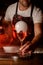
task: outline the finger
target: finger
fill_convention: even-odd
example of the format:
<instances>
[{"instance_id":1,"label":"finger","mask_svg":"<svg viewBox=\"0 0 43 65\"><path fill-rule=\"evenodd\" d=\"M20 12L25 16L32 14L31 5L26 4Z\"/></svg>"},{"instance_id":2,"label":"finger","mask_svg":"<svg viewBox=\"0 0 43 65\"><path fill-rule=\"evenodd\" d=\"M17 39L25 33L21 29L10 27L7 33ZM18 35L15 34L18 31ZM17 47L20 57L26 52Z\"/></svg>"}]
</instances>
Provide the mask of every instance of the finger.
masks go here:
<instances>
[{"instance_id":1,"label":"finger","mask_svg":"<svg viewBox=\"0 0 43 65\"><path fill-rule=\"evenodd\" d=\"M29 43L29 40L27 43L20 47L22 48L18 49L21 50L26 47Z\"/></svg>"},{"instance_id":2,"label":"finger","mask_svg":"<svg viewBox=\"0 0 43 65\"><path fill-rule=\"evenodd\" d=\"M23 53L21 52L20 52L18 53L19 57L24 57L25 55L24 51Z\"/></svg>"},{"instance_id":3,"label":"finger","mask_svg":"<svg viewBox=\"0 0 43 65\"><path fill-rule=\"evenodd\" d=\"M33 55L34 50L30 50L29 52L28 50L28 53L30 56Z\"/></svg>"},{"instance_id":4,"label":"finger","mask_svg":"<svg viewBox=\"0 0 43 65\"><path fill-rule=\"evenodd\" d=\"M32 50L27 52L29 53L27 54L31 55L32 54Z\"/></svg>"},{"instance_id":5,"label":"finger","mask_svg":"<svg viewBox=\"0 0 43 65\"><path fill-rule=\"evenodd\" d=\"M25 45L27 46L20 51L25 52L26 52L27 49L29 49L30 43L29 45Z\"/></svg>"}]
</instances>

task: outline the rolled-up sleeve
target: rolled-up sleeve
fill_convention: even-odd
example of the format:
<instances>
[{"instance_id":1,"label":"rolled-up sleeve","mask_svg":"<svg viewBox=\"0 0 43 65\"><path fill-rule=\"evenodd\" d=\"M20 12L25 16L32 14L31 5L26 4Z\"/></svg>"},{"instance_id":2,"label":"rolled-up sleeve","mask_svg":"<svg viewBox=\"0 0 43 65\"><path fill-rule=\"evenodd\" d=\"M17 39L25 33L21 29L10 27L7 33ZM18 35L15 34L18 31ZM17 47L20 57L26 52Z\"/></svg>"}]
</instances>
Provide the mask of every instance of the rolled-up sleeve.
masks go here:
<instances>
[{"instance_id":1,"label":"rolled-up sleeve","mask_svg":"<svg viewBox=\"0 0 43 65\"><path fill-rule=\"evenodd\" d=\"M39 8L35 8L35 6L33 12L32 18L33 16L33 22L36 23L42 23L42 12Z\"/></svg>"}]
</instances>

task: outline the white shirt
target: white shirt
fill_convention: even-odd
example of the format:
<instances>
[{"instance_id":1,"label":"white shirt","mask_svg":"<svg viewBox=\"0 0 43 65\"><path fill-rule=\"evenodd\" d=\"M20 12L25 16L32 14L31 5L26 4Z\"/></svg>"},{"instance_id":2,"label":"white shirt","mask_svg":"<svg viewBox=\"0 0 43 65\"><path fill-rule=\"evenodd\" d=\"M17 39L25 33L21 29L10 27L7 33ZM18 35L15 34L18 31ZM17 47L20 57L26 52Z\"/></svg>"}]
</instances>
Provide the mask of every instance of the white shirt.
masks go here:
<instances>
[{"instance_id":1,"label":"white shirt","mask_svg":"<svg viewBox=\"0 0 43 65\"><path fill-rule=\"evenodd\" d=\"M8 21L11 21L12 23L13 17L14 16L16 11L16 7L17 3L13 3L15 4L10 5L7 9L5 16L5 18L4 19ZM33 22L36 23L42 23L42 11L38 8L34 7L32 15L33 19ZM23 11L20 11L18 6L18 9L17 14L25 17L30 17L31 9L31 5L29 8Z\"/></svg>"}]
</instances>

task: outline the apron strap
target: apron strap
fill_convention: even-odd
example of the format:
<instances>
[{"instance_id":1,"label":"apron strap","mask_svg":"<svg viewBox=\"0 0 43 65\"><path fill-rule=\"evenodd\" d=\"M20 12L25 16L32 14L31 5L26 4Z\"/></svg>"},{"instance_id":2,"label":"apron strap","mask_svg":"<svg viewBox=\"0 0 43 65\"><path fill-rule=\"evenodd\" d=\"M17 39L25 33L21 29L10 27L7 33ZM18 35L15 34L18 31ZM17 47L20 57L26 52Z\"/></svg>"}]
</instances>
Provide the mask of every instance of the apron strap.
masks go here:
<instances>
[{"instance_id":1,"label":"apron strap","mask_svg":"<svg viewBox=\"0 0 43 65\"><path fill-rule=\"evenodd\" d=\"M34 4L32 4L30 16L32 19L33 8L34 10Z\"/></svg>"},{"instance_id":2,"label":"apron strap","mask_svg":"<svg viewBox=\"0 0 43 65\"><path fill-rule=\"evenodd\" d=\"M18 5L18 1L16 7L16 12L15 13L16 17L17 17Z\"/></svg>"}]
</instances>

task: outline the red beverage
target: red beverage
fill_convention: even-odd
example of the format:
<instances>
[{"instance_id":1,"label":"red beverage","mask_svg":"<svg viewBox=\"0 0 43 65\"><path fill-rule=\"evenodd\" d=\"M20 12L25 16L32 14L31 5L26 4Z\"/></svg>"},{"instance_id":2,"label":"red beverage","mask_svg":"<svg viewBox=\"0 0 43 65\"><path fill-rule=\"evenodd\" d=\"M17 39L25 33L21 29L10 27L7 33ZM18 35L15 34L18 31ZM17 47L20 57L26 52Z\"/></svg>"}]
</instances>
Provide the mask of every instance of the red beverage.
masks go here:
<instances>
[{"instance_id":1,"label":"red beverage","mask_svg":"<svg viewBox=\"0 0 43 65\"><path fill-rule=\"evenodd\" d=\"M27 34L26 32L19 31L21 32L17 33L18 38L20 41L22 46L23 39L24 40L26 38Z\"/></svg>"}]
</instances>

